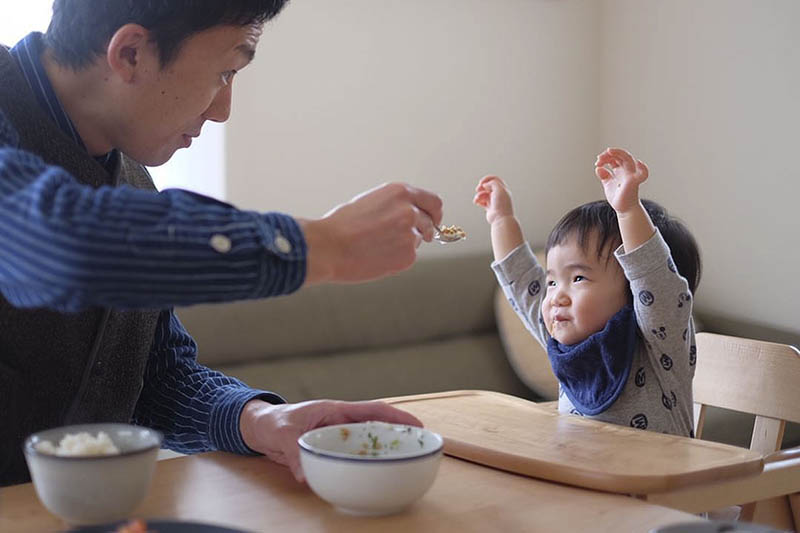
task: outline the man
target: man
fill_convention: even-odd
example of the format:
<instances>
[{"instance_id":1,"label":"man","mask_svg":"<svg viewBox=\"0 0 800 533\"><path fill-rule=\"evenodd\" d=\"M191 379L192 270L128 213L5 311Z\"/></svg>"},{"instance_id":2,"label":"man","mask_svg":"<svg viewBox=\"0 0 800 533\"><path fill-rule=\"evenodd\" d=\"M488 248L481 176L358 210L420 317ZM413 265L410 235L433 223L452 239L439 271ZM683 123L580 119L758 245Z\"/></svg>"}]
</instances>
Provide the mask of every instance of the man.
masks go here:
<instances>
[{"instance_id":1,"label":"man","mask_svg":"<svg viewBox=\"0 0 800 533\"><path fill-rule=\"evenodd\" d=\"M263 25L280 11L287 0L184 0L56 0L47 34L31 34L10 50L0 46L0 293L0 486L29 480L20 446L25 436L45 427L94 421L132 421L164 431L168 448L189 453L217 449L240 453L260 453L289 466L299 481L302 477L295 439L305 431L319 425L371 419L419 425L417 418L379 402L307 402L290 406L274 393L256 390L196 363L196 346L173 312L171 306L281 295L311 283L371 280L410 267L422 240L430 241L443 212L438 196L403 184L389 184L363 194L318 220L299 220L283 214L240 211L224 203L184 191L156 192L143 165L162 165L179 148L189 146L207 120L222 122L229 117L234 75L253 59Z\"/></svg>"}]
</instances>

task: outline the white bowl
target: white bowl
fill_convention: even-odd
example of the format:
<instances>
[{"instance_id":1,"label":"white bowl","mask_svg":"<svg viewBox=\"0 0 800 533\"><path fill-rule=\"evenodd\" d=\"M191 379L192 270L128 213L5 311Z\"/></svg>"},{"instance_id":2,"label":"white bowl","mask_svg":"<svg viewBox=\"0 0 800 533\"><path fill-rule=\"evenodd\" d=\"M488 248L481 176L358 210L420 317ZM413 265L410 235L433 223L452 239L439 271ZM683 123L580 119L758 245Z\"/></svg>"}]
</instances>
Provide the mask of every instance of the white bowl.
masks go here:
<instances>
[{"instance_id":1,"label":"white bowl","mask_svg":"<svg viewBox=\"0 0 800 533\"><path fill-rule=\"evenodd\" d=\"M650 530L650 533L755 533L781 533L781 531L770 527L752 523L727 521L710 520L701 522L688 522L669 525L660 527Z\"/></svg>"},{"instance_id":2,"label":"white bowl","mask_svg":"<svg viewBox=\"0 0 800 533\"><path fill-rule=\"evenodd\" d=\"M109 522L128 517L144 498L149 487L157 456L163 437L159 431L127 424L103 423L65 426L42 431L29 436L24 443L24 452L34 486L39 498L47 509L71 524L79 525ZM47 440L57 447L65 435L86 432L95 437L102 431L108 435L120 453L112 455L78 456L59 456L37 450L37 444Z\"/></svg>"},{"instance_id":3,"label":"white bowl","mask_svg":"<svg viewBox=\"0 0 800 533\"><path fill-rule=\"evenodd\" d=\"M428 490L434 481L442 454L443 441L441 436L423 428L379 422L363 422L322 427L303 434L299 439L301 465L309 486L320 497L342 511L350 514L372 516L391 514L401 511L418 499Z\"/></svg>"}]
</instances>

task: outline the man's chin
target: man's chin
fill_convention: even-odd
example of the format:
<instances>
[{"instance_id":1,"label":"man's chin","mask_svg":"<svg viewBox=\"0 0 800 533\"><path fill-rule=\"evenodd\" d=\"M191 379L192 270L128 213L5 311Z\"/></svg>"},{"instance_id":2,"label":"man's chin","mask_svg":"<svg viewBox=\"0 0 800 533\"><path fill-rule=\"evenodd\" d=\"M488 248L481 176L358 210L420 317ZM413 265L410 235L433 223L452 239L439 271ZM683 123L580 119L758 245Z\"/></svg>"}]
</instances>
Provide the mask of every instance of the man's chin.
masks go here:
<instances>
[{"instance_id":1,"label":"man's chin","mask_svg":"<svg viewBox=\"0 0 800 533\"><path fill-rule=\"evenodd\" d=\"M173 156L178 149L177 147L168 152L162 152L155 154L142 154L138 158L135 154L125 153L130 157L131 157L142 165L150 167L158 167L168 162Z\"/></svg>"}]
</instances>

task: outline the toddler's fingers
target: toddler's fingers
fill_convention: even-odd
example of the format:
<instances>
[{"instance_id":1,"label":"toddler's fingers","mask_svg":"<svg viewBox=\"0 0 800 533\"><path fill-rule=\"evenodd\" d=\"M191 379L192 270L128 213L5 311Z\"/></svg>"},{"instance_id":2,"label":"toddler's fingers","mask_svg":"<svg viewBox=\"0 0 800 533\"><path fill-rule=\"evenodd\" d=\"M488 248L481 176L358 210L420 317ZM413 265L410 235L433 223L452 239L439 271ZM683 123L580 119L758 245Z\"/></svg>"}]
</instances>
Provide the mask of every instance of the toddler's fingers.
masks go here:
<instances>
[{"instance_id":1,"label":"toddler's fingers","mask_svg":"<svg viewBox=\"0 0 800 533\"><path fill-rule=\"evenodd\" d=\"M487 182L486 187L485 187L490 194L498 193L501 194L509 194L508 189L500 178Z\"/></svg>"},{"instance_id":2,"label":"toddler's fingers","mask_svg":"<svg viewBox=\"0 0 800 533\"><path fill-rule=\"evenodd\" d=\"M597 155L595 165L600 166L607 163L614 158L609 152L610 148L608 148Z\"/></svg>"},{"instance_id":3,"label":"toddler's fingers","mask_svg":"<svg viewBox=\"0 0 800 533\"><path fill-rule=\"evenodd\" d=\"M627 151L623 149L617 148L609 148L608 153L616 158L621 164L626 171L630 172L634 172L636 169L636 163L634 159L631 154Z\"/></svg>"},{"instance_id":4,"label":"toddler's fingers","mask_svg":"<svg viewBox=\"0 0 800 533\"><path fill-rule=\"evenodd\" d=\"M491 195L491 191L485 189L476 193L474 196L475 199L479 199L486 200L490 199Z\"/></svg>"},{"instance_id":5,"label":"toddler's fingers","mask_svg":"<svg viewBox=\"0 0 800 533\"><path fill-rule=\"evenodd\" d=\"M503 180L497 176L493 175L488 175L480 180L478 187L487 187L493 183L498 183L505 188L505 184Z\"/></svg>"},{"instance_id":6,"label":"toddler's fingers","mask_svg":"<svg viewBox=\"0 0 800 533\"><path fill-rule=\"evenodd\" d=\"M611 173L608 169L603 166L597 166L599 167L595 167L595 172L597 176L601 181L605 181L613 177Z\"/></svg>"},{"instance_id":7,"label":"toddler's fingers","mask_svg":"<svg viewBox=\"0 0 800 533\"><path fill-rule=\"evenodd\" d=\"M602 152L598 157L595 163L595 166L600 167L607 165L611 166L613 169L621 165L618 159L612 155L606 152Z\"/></svg>"},{"instance_id":8,"label":"toddler's fingers","mask_svg":"<svg viewBox=\"0 0 800 533\"><path fill-rule=\"evenodd\" d=\"M479 206L484 208L488 206L488 201L489 195L485 193L479 193L475 195L473 199L473 203Z\"/></svg>"},{"instance_id":9,"label":"toddler's fingers","mask_svg":"<svg viewBox=\"0 0 800 533\"><path fill-rule=\"evenodd\" d=\"M646 164L642 161L637 159L637 169L641 174L642 178L642 182L643 181L647 179L649 175L649 169Z\"/></svg>"},{"instance_id":10,"label":"toddler's fingers","mask_svg":"<svg viewBox=\"0 0 800 533\"><path fill-rule=\"evenodd\" d=\"M490 175L486 175L480 179L476 188L477 189L479 189L485 186L487 182L491 180L496 178L496 176Z\"/></svg>"}]
</instances>

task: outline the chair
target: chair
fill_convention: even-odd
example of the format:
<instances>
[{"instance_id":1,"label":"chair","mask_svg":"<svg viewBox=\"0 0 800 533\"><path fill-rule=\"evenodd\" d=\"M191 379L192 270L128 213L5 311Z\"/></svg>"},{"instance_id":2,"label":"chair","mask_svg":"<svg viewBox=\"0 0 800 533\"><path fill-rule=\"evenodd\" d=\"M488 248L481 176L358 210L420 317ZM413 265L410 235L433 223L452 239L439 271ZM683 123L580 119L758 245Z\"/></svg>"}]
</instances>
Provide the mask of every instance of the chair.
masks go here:
<instances>
[{"instance_id":1,"label":"chair","mask_svg":"<svg viewBox=\"0 0 800 533\"><path fill-rule=\"evenodd\" d=\"M743 505L740 520L767 524L784 529L800 529L800 447L780 451L786 422L800 422L800 352L794 346L702 332L697 334L697 366L693 384L695 407L694 412L696 437L701 439L707 405L756 415L750 449L764 454L765 467L761 474L749 478L660 494L645 495L641 497L650 502L695 513L731 505Z\"/></svg>"}]
</instances>

